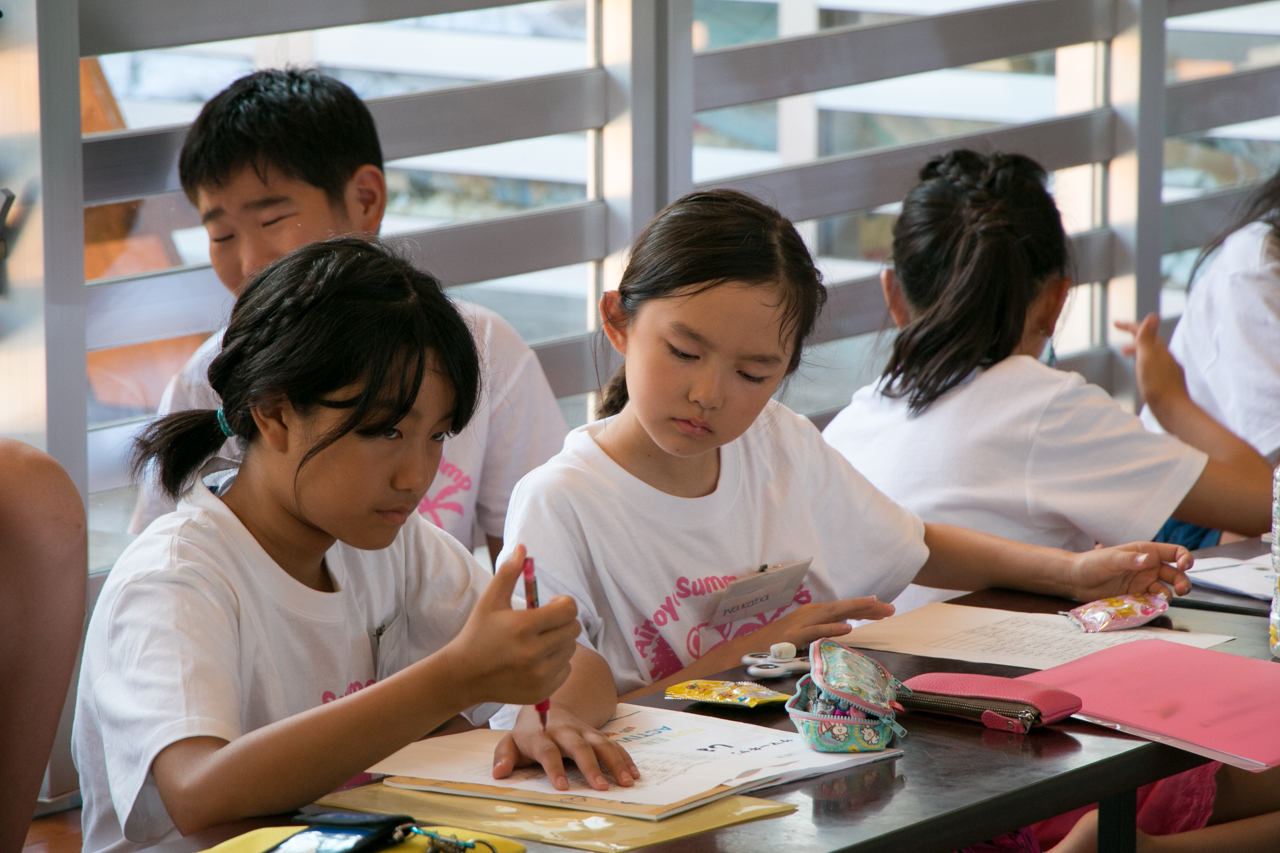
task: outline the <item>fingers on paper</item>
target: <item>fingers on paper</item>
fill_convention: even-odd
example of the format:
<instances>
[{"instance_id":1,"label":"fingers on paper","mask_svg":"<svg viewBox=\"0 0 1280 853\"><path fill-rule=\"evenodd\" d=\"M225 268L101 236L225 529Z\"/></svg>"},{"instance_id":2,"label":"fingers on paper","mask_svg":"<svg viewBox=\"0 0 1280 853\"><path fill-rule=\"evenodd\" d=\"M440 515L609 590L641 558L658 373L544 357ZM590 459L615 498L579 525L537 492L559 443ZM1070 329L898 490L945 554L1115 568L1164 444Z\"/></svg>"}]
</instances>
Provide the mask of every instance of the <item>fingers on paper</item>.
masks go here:
<instances>
[{"instance_id":1,"label":"fingers on paper","mask_svg":"<svg viewBox=\"0 0 1280 853\"><path fill-rule=\"evenodd\" d=\"M553 787L560 791L567 791L569 787L567 776L564 766L561 749L551 738L548 733L538 731L525 746L525 751L531 759L543 767ZM591 781L591 775L584 770L584 775Z\"/></svg>"},{"instance_id":2,"label":"fingers on paper","mask_svg":"<svg viewBox=\"0 0 1280 853\"><path fill-rule=\"evenodd\" d=\"M498 779L507 777L520 762L522 757L514 739L513 733L508 732L500 741L494 751L493 778Z\"/></svg>"},{"instance_id":3,"label":"fingers on paper","mask_svg":"<svg viewBox=\"0 0 1280 853\"><path fill-rule=\"evenodd\" d=\"M618 755L618 747L594 730L578 730L566 728L556 732L555 737L563 754L572 759L592 787L601 791L608 790L610 786L601 766L606 767L620 786L629 787L634 783L629 768L629 758Z\"/></svg>"},{"instance_id":4,"label":"fingers on paper","mask_svg":"<svg viewBox=\"0 0 1280 853\"><path fill-rule=\"evenodd\" d=\"M639 771L631 757L623 747L595 730L588 730L583 736L584 741L593 752L595 757L599 760L619 784L624 787L630 787L640 775Z\"/></svg>"}]
</instances>

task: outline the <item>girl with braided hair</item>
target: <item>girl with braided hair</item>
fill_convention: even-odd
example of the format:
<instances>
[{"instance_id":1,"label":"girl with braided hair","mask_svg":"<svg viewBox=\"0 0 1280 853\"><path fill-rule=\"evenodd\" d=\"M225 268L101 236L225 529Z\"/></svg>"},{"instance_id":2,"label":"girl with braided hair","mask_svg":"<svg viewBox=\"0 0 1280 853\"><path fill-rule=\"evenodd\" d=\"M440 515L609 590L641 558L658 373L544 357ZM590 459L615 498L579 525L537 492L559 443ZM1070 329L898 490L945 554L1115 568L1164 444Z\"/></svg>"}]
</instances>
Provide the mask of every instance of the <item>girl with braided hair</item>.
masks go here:
<instances>
[{"instance_id":1,"label":"girl with braided hair","mask_svg":"<svg viewBox=\"0 0 1280 853\"><path fill-rule=\"evenodd\" d=\"M1179 367L1155 333L1156 317L1118 327L1136 332L1138 390L1165 422L1178 425L1173 435L1153 435L1103 391L1077 375L1040 362L1071 289L1068 242L1041 167L1026 156L958 150L931 160L906 198L894 231L893 268L882 271L883 293L898 331L882 378L861 390L824 431L824 438L880 489L929 521L958 524L1019 541L1074 550L1156 537L1169 518L1253 536L1270 528L1270 466L1251 447L1205 413L1188 396ZM912 587L896 602L899 612L961 593Z\"/></svg>"},{"instance_id":2,"label":"girl with braided hair","mask_svg":"<svg viewBox=\"0 0 1280 853\"><path fill-rule=\"evenodd\" d=\"M1155 334L1157 318L1116 326L1136 333L1138 390L1175 435L1156 435L1080 375L1040 362L1071 289L1068 242L1042 168L1026 156L958 150L928 161L906 199L894 231L893 268L882 272L883 293L898 332L881 380L860 390L824 431L824 438L875 485L928 522L959 525L1022 542L1076 550L1153 537L1168 518L1255 535L1269 528L1270 467L1253 449L1191 402L1179 366ZM1280 807L1280 777L1271 781L1212 763L1142 790L1139 828L1157 837L1171 834ZM912 585L893 602L899 612L963 593ZM1037 828L1043 844L1058 843L1083 812L1076 812ZM1088 850L1094 843L1088 818L1062 850ZM1234 802L1214 802L1214 787L1230 784ZM1218 841L1219 845L1175 849L1249 849ZM1239 792L1268 787L1261 801ZM1177 844L1197 843L1192 836L1178 836Z\"/></svg>"},{"instance_id":3,"label":"girl with braided hair","mask_svg":"<svg viewBox=\"0 0 1280 853\"><path fill-rule=\"evenodd\" d=\"M135 472L154 459L162 486L179 501L176 511L158 518L120 557L102 591L89 626L74 723L73 753L81 776L85 851L127 851L236 819L286 811L308 804L464 710L479 725L484 704L552 702L545 731L526 716L496 749L494 773L506 773L519 762L541 762L557 788L568 789L561 753L572 757L594 788L608 788L601 765L625 786L636 772L625 752L593 729L611 716L617 700L603 660L576 642L575 603L561 596L534 610L513 609L511 597L525 554L517 544L492 578L461 544L415 511L438 469L443 441L464 428L477 406L481 367L468 325L433 278L374 243L345 238L302 247L256 274L238 299L208 378L223 407L175 413L154 421L136 442ZM244 450L241 462L212 457L230 437ZM561 691L571 663L585 693Z\"/></svg>"}]
</instances>

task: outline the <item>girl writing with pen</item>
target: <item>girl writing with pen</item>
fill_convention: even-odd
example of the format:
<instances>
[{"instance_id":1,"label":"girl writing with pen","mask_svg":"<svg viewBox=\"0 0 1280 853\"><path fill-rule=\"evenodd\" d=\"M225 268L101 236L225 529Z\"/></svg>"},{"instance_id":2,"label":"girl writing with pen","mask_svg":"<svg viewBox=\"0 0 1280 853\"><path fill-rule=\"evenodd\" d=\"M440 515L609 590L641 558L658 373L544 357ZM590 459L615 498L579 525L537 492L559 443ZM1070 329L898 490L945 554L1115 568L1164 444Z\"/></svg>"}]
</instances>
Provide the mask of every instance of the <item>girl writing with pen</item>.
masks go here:
<instances>
[{"instance_id":1,"label":"girl writing with pen","mask_svg":"<svg viewBox=\"0 0 1280 853\"><path fill-rule=\"evenodd\" d=\"M488 703L537 703L554 693L547 726L522 727L503 741L494 760L510 765L538 760L561 789L567 788L561 754L571 756L596 788L608 787L601 765L623 786L638 775L627 754L593 729L612 715L616 698L604 661L574 641L579 629L573 600L560 595L535 610L511 609L525 553L516 546L492 578L462 545L414 511L437 471L443 439L466 426L481 387L479 362L469 328L434 279L375 244L349 237L303 247L256 274L236 302L220 353L207 372L223 408L174 414L154 422L137 441L137 467L154 460L165 490L182 497L176 511L158 519L122 554L104 587L88 628L73 735L73 754L81 776L85 851L126 851L247 816L280 813L306 805L461 712ZM241 463L210 457L230 436L245 450Z\"/></svg>"}]
</instances>

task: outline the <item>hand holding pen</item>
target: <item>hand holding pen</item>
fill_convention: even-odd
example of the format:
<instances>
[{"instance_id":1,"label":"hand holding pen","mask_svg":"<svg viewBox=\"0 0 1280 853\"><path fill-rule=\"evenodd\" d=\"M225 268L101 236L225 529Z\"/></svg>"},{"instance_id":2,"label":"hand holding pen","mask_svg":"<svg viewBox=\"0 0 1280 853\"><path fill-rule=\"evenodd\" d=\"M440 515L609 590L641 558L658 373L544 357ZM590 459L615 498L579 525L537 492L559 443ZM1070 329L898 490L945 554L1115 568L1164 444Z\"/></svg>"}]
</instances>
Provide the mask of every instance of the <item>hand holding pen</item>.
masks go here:
<instances>
[{"instance_id":1,"label":"hand holding pen","mask_svg":"<svg viewBox=\"0 0 1280 853\"><path fill-rule=\"evenodd\" d=\"M526 605L528 609L534 609L539 606L534 564L533 558L525 557L522 570L525 590ZM535 707L538 712L543 730L546 730L547 716L550 706L549 698L538 703Z\"/></svg>"}]
</instances>

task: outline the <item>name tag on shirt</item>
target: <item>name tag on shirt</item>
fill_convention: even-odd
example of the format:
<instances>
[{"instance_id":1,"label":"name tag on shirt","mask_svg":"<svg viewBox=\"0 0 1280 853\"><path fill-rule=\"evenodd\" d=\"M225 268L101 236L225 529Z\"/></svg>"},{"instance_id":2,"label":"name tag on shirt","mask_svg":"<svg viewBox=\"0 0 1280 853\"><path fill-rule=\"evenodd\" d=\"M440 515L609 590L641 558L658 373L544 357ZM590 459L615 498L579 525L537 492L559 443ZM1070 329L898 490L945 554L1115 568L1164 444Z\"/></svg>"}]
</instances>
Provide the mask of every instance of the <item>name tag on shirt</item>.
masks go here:
<instances>
[{"instance_id":1,"label":"name tag on shirt","mask_svg":"<svg viewBox=\"0 0 1280 853\"><path fill-rule=\"evenodd\" d=\"M719 600L710 623L713 627L776 610L787 605L792 601L810 566L812 557L770 567L748 574L729 584Z\"/></svg>"}]
</instances>

